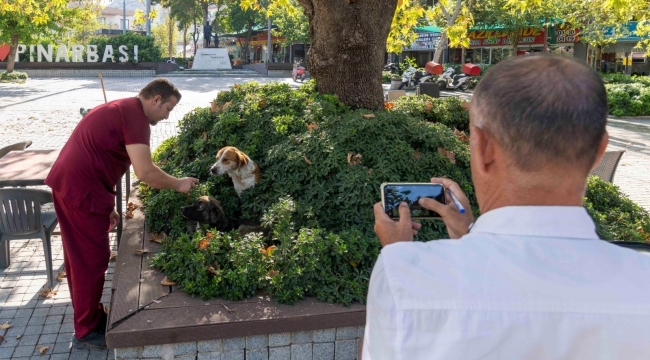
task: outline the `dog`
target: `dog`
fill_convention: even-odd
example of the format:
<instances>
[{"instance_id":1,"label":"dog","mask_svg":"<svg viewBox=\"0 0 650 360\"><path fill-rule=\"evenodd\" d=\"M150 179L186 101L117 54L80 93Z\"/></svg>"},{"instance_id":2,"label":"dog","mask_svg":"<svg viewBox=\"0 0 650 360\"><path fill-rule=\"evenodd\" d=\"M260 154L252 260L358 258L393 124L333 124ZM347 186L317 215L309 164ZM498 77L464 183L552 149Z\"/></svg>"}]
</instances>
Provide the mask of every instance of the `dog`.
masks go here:
<instances>
[{"instance_id":1,"label":"dog","mask_svg":"<svg viewBox=\"0 0 650 360\"><path fill-rule=\"evenodd\" d=\"M232 179L236 193L240 198L243 191L256 185L259 181L261 177L261 170L257 163L249 158L245 153L234 147L227 146L220 149L216 156L216 161L210 169L211 175L223 175L227 173Z\"/></svg>"},{"instance_id":2,"label":"dog","mask_svg":"<svg viewBox=\"0 0 650 360\"><path fill-rule=\"evenodd\" d=\"M240 236L253 232L261 232L266 235L269 231L256 223L249 221L245 221L234 219L227 217L219 201L213 197L209 196L202 196L194 200L192 205L181 207L181 213L186 219L190 220L188 223L188 231L191 233L195 232L202 224L206 224L210 227L222 232L228 232L237 229Z\"/></svg>"}]
</instances>

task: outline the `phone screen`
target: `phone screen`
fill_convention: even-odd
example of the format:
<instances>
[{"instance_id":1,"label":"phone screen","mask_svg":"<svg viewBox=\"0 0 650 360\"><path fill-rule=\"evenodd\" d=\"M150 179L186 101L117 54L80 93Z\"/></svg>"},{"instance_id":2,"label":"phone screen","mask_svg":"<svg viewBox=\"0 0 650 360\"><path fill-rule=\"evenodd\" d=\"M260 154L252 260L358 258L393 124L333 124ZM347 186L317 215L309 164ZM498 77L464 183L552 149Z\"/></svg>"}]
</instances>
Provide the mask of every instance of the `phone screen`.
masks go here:
<instances>
[{"instance_id":1,"label":"phone screen","mask_svg":"<svg viewBox=\"0 0 650 360\"><path fill-rule=\"evenodd\" d=\"M423 208L418 204L418 200L423 197L435 199L436 201L445 204L444 186L440 184L422 183L388 183L382 185L384 209L387 215L392 218L399 218L399 203L406 202L409 206L412 218L440 218L440 215L433 211Z\"/></svg>"}]
</instances>

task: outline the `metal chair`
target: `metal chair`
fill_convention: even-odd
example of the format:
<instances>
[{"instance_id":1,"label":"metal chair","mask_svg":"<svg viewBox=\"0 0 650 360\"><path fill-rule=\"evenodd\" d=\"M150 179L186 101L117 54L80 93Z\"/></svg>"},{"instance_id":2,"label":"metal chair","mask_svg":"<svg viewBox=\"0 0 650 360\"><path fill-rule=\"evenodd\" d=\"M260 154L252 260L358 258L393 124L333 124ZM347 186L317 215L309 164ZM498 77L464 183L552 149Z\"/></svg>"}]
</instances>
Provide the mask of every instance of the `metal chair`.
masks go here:
<instances>
[{"instance_id":1,"label":"metal chair","mask_svg":"<svg viewBox=\"0 0 650 360\"><path fill-rule=\"evenodd\" d=\"M10 145L7 146L0 149L0 157L4 156L11 151L18 150L24 150L32 144L32 141L27 141L21 142Z\"/></svg>"},{"instance_id":2,"label":"metal chair","mask_svg":"<svg viewBox=\"0 0 650 360\"><path fill-rule=\"evenodd\" d=\"M620 160L625 150L619 150L617 151L606 151L598 166L593 169L590 173L590 175L595 175L599 177L604 181L608 182L613 183L614 175Z\"/></svg>"},{"instance_id":3,"label":"metal chair","mask_svg":"<svg viewBox=\"0 0 650 360\"><path fill-rule=\"evenodd\" d=\"M0 257L0 267L7 268L10 264L10 240L41 238L43 243L46 265L49 288L54 288L54 279L52 269L51 234L58 222L54 211L41 211L41 205L52 202L52 194L46 190L17 188L5 188L0 190L0 245L4 251L4 256Z\"/></svg>"}]
</instances>

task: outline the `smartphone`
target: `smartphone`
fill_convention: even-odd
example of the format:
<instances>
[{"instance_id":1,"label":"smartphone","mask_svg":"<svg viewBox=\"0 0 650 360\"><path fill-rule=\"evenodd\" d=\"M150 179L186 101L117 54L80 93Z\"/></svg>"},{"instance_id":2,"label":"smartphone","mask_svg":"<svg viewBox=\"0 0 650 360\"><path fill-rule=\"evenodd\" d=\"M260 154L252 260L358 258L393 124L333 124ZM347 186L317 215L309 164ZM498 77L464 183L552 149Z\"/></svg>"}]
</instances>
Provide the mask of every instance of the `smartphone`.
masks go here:
<instances>
[{"instance_id":1,"label":"smartphone","mask_svg":"<svg viewBox=\"0 0 650 360\"><path fill-rule=\"evenodd\" d=\"M381 188L382 204L387 215L394 219L399 219L399 203L406 202L409 206L412 219L440 219L440 215L419 205L418 200L423 197L434 199L439 202L445 204L444 186L442 184L428 183L382 183Z\"/></svg>"}]
</instances>

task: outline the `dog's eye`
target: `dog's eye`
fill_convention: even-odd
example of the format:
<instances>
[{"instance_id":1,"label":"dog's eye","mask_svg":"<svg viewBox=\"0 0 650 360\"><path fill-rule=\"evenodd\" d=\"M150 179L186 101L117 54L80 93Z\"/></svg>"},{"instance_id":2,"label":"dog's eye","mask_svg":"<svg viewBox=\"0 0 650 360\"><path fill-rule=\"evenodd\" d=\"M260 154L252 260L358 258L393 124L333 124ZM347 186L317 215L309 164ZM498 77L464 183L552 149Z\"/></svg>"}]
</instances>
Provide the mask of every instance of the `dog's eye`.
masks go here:
<instances>
[{"instance_id":1,"label":"dog's eye","mask_svg":"<svg viewBox=\"0 0 650 360\"><path fill-rule=\"evenodd\" d=\"M225 159L221 162L226 163L230 162L229 161L228 159Z\"/></svg>"}]
</instances>

